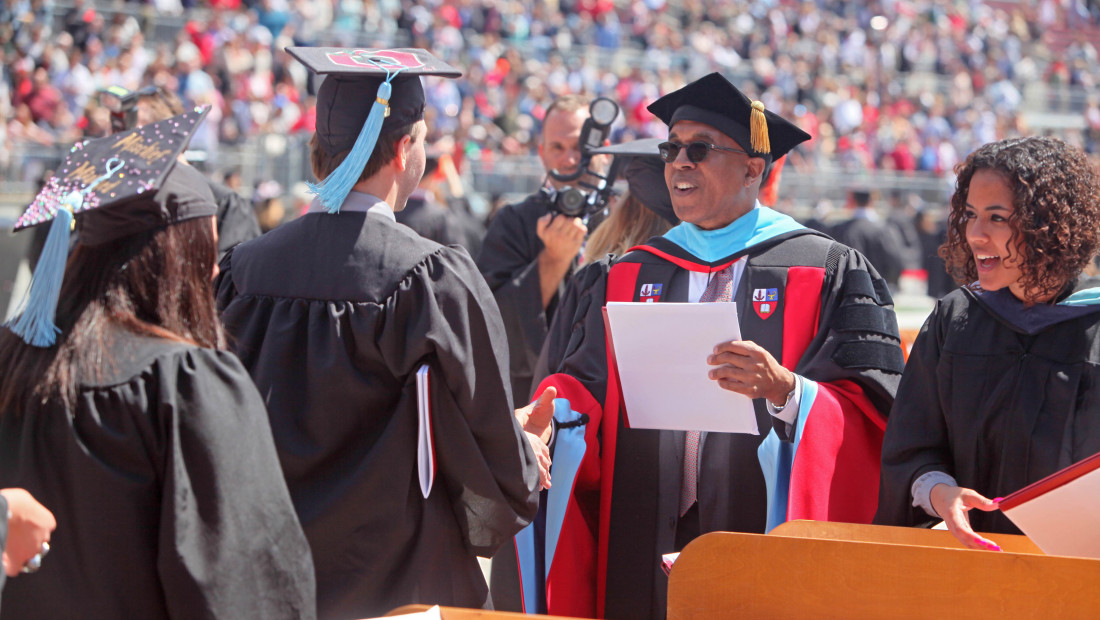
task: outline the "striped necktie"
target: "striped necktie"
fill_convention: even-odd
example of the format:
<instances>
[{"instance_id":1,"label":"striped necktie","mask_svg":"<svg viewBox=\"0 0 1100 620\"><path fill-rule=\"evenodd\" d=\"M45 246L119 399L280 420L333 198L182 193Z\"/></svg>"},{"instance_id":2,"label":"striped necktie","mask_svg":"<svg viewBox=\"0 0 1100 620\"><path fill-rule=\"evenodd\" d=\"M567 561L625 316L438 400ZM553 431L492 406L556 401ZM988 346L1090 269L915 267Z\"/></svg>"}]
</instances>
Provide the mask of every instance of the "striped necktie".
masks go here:
<instances>
[{"instance_id":1,"label":"striped necktie","mask_svg":"<svg viewBox=\"0 0 1100 620\"><path fill-rule=\"evenodd\" d=\"M686 431L685 445L679 513L682 517L697 500L699 451L701 433L697 431ZM733 264L714 273L699 301L700 303L715 302L727 302L732 301L733 287Z\"/></svg>"}]
</instances>

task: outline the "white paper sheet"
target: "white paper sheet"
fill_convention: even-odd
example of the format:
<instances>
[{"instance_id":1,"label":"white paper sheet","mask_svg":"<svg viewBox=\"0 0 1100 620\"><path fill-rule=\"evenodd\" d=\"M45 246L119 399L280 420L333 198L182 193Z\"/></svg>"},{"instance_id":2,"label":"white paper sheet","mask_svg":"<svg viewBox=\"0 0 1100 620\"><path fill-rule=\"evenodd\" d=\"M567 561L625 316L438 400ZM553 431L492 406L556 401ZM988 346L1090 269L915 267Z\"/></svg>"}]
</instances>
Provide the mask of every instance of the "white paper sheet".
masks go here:
<instances>
[{"instance_id":1,"label":"white paper sheet","mask_svg":"<svg viewBox=\"0 0 1100 620\"><path fill-rule=\"evenodd\" d=\"M391 618L400 618L406 620L441 620L442 616L440 607L436 605L424 611L412 613L402 614L395 616L387 616ZM361 620L383 620L385 617L377 617L375 618L366 618Z\"/></svg>"},{"instance_id":2,"label":"white paper sheet","mask_svg":"<svg viewBox=\"0 0 1100 620\"><path fill-rule=\"evenodd\" d=\"M1100 530L1097 526L1097 517L1100 513L1100 469L1095 469L1082 476L1004 512L1045 554L1093 558L1100 558Z\"/></svg>"},{"instance_id":3,"label":"white paper sheet","mask_svg":"<svg viewBox=\"0 0 1100 620\"><path fill-rule=\"evenodd\" d=\"M714 367L707 364L707 358L719 342L741 339L735 303L645 303L611 302L606 305L630 428L642 428L759 434L752 399L720 387L707 373Z\"/></svg>"},{"instance_id":4,"label":"white paper sheet","mask_svg":"<svg viewBox=\"0 0 1100 620\"><path fill-rule=\"evenodd\" d=\"M424 498L429 496L434 480L434 448L432 444L432 437L429 382L429 367L425 364L418 369L416 378L417 386L418 412L418 435L417 458L420 487Z\"/></svg>"}]
</instances>

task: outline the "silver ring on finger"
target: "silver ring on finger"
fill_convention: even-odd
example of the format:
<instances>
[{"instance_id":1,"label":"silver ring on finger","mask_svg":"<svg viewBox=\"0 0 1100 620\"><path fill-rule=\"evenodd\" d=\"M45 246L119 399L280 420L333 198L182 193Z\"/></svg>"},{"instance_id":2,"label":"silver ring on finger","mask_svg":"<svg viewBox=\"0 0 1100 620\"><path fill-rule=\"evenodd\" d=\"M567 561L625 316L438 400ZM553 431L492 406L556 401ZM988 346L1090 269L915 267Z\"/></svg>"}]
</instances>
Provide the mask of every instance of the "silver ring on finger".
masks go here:
<instances>
[{"instance_id":1,"label":"silver ring on finger","mask_svg":"<svg viewBox=\"0 0 1100 620\"><path fill-rule=\"evenodd\" d=\"M28 560L21 570L22 573L29 574L36 572L41 568L42 560L50 552L50 546L48 542L41 542L40 551Z\"/></svg>"}]
</instances>

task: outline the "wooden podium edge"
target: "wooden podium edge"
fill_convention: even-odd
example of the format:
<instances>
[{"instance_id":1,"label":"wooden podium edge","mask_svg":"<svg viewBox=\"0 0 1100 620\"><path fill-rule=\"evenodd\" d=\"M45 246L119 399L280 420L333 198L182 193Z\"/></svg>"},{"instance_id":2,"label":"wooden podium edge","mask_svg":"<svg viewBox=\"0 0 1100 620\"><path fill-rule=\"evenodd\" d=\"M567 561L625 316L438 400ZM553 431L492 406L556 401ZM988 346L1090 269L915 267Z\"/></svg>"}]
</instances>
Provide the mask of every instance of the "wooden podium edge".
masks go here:
<instances>
[{"instance_id":1,"label":"wooden podium edge","mask_svg":"<svg viewBox=\"0 0 1100 620\"><path fill-rule=\"evenodd\" d=\"M777 536L870 542L962 549L966 548L948 530L843 523L803 520L787 521L773 529L768 535ZM986 533L981 535L997 543L1005 552L1045 555L1043 551L1026 536L1019 535Z\"/></svg>"},{"instance_id":2,"label":"wooden podium edge","mask_svg":"<svg viewBox=\"0 0 1100 620\"><path fill-rule=\"evenodd\" d=\"M964 612L968 618L1100 618L1100 560L876 542L730 533L708 533L684 548L669 577L668 620L725 617L752 618L873 618L924 619L941 616L955 617Z\"/></svg>"}]
</instances>

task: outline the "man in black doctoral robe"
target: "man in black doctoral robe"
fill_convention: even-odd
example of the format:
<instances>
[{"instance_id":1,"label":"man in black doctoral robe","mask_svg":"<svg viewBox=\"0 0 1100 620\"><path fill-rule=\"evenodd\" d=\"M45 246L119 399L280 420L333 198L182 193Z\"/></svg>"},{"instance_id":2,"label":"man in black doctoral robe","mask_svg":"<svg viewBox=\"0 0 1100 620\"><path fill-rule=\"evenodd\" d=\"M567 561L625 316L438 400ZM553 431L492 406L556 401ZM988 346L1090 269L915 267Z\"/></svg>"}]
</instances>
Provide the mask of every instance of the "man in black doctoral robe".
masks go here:
<instances>
[{"instance_id":1,"label":"man in black doctoral robe","mask_svg":"<svg viewBox=\"0 0 1100 620\"><path fill-rule=\"evenodd\" d=\"M316 175L323 180L309 213L231 251L222 262L217 299L238 353L266 400L283 471L312 551L317 572L319 618L372 617L409 603L486 607L490 598L475 555L488 556L531 519L537 507L539 474L529 442L512 414L503 326L492 296L467 253L422 238L394 221L393 210L401 208L421 177L425 163L424 92L417 74L455 76L459 73L422 50L343 50L331 48L288 48L315 72L332 73L319 88L317 133L310 149ZM427 366L431 429L418 432L417 372ZM435 465L418 465L418 436L431 439ZM434 473L434 483L426 495L421 484ZM399 67L401 76L384 78Z\"/></svg>"},{"instance_id":2,"label":"man in black doctoral robe","mask_svg":"<svg viewBox=\"0 0 1100 620\"><path fill-rule=\"evenodd\" d=\"M533 372L563 290L577 264L582 246L590 227L594 229L599 220L586 223L583 219L558 213L553 207L556 192L572 184L548 175L544 188L519 203L504 206L491 221L476 263L496 298L504 321L508 342L513 396L518 404L526 403L531 393ZM582 160L579 141L585 120L589 117L588 100L575 94L556 99L548 109L543 123L539 153L546 170L565 175L576 173Z\"/></svg>"},{"instance_id":3,"label":"man in black doctoral robe","mask_svg":"<svg viewBox=\"0 0 1100 620\"><path fill-rule=\"evenodd\" d=\"M546 526L525 528L515 539L523 609L559 615L637 619L664 618L667 582L658 561L702 533L724 530L762 533L790 518L868 522L874 514L882 433L903 363L897 327L887 286L862 255L756 202L767 165L810 136L746 97L716 72L658 100L649 109L670 126L669 142L661 146L666 181L674 210L684 223L615 260L593 264L574 275L548 336L549 375L540 386L556 386L553 486L548 493ZM715 297L736 302L743 341L718 343L709 362L721 386L752 397L761 434L694 433L685 432L630 429L625 423L617 373L611 363L601 308L608 302L698 302L717 284ZM691 449L698 456L693 465L685 456Z\"/></svg>"}]
</instances>

